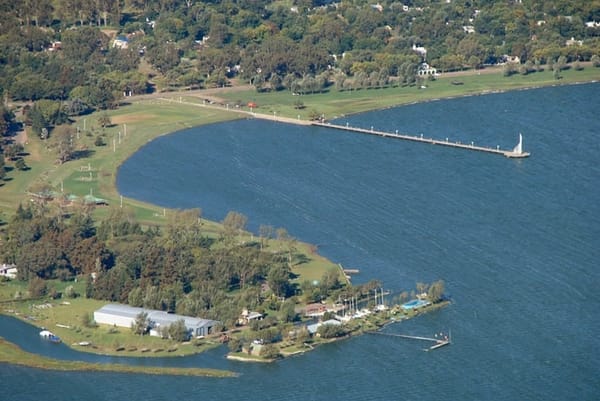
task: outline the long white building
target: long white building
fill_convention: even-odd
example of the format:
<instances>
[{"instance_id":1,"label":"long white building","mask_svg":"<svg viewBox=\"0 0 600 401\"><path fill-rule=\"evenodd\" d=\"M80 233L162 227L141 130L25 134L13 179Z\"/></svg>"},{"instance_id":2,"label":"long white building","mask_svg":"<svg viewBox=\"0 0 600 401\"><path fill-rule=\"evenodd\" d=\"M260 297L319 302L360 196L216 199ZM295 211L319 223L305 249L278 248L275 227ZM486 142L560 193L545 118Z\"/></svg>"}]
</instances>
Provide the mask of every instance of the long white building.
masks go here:
<instances>
[{"instance_id":1,"label":"long white building","mask_svg":"<svg viewBox=\"0 0 600 401\"><path fill-rule=\"evenodd\" d=\"M205 336L211 334L213 327L220 322L216 321L168 313L163 311L148 309L119 304L108 304L94 312L94 319L96 323L131 328L140 313L146 313L150 322L151 330L149 334L159 336L161 328L168 327L179 320L183 320L191 337L197 337Z\"/></svg>"}]
</instances>

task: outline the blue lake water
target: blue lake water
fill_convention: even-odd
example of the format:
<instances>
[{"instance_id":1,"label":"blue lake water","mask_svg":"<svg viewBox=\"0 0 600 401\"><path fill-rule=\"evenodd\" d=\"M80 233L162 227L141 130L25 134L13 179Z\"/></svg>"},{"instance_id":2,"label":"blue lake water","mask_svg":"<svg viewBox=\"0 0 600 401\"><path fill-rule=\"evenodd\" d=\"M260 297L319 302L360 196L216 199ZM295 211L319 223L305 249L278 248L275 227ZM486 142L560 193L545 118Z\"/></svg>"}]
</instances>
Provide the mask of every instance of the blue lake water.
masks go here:
<instances>
[{"instance_id":1,"label":"blue lake water","mask_svg":"<svg viewBox=\"0 0 600 401\"><path fill-rule=\"evenodd\" d=\"M338 120L340 124L403 132L494 147L511 148L522 131L525 150L533 153L529 159L514 160L495 155L311 127L303 127L253 120L244 120L186 130L152 141L120 168L116 184L123 195L174 208L201 207L204 217L221 221L230 209L249 216L249 229L256 231L261 223L286 228L293 237L319 245L319 252L337 263L362 270L356 281L379 279L393 292L414 288L416 282L443 279L454 303L444 310L385 328L390 332L430 336L439 331L452 329L453 345L433 352L422 352L422 344L391 337L366 335L323 347L305 355L269 365L249 365L226 361L222 349L200 356L164 361L117 360L123 363L151 363L224 368L241 373L237 379L188 378L88 373L62 373L0 365L3 400L111 400L115 399L148 400L217 398L221 400L384 400L407 399L432 400L583 400L595 399L600 388L599 262L600 258L600 99L600 83L478 96L426 103L362 114ZM35 329L2 317L0 335L15 331L14 341L33 351L76 360L79 354L40 343ZM107 361L106 357L85 356L79 359Z\"/></svg>"}]
</instances>

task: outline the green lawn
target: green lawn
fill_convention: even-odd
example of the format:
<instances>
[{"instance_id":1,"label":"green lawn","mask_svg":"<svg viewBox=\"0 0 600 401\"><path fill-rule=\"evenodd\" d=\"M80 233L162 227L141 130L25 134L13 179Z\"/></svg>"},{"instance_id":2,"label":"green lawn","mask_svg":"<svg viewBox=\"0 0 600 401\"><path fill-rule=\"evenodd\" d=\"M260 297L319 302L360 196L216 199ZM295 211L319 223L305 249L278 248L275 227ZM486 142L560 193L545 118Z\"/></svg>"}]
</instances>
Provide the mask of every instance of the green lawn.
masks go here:
<instances>
[{"instance_id":1,"label":"green lawn","mask_svg":"<svg viewBox=\"0 0 600 401\"><path fill-rule=\"evenodd\" d=\"M436 81L425 81L426 90L415 86L378 89L366 89L340 92L334 89L324 93L295 96L289 91L266 93L259 93L253 90L243 92L222 94L222 97L233 103L238 102L245 105L249 102L255 102L259 107L253 111L258 113L273 114L294 118L307 119L312 110L324 115L326 119L333 119L360 112L434 99L542 86L567 84L600 80L600 68L588 67L579 71L572 69L563 71L561 80L555 79L550 70L526 75L515 74L504 78L501 67L490 73L473 74L456 77L440 76ZM295 109L294 105L300 99L306 108L300 110ZM452 84L460 81L461 85Z\"/></svg>"}]
</instances>

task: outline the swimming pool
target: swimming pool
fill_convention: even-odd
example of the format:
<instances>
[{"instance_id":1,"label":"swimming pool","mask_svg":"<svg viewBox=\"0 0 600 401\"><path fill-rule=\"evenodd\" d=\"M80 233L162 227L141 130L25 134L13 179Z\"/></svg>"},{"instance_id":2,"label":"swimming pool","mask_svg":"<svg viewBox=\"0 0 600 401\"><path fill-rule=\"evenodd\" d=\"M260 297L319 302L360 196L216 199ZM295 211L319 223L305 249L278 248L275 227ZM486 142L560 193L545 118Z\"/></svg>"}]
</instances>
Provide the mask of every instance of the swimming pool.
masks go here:
<instances>
[{"instance_id":1,"label":"swimming pool","mask_svg":"<svg viewBox=\"0 0 600 401\"><path fill-rule=\"evenodd\" d=\"M401 306L404 310L409 310L418 308L424 306L431 304L429 303L431 302L427 301L419 299L409 301Z\"/></svg>"}]
</instances>

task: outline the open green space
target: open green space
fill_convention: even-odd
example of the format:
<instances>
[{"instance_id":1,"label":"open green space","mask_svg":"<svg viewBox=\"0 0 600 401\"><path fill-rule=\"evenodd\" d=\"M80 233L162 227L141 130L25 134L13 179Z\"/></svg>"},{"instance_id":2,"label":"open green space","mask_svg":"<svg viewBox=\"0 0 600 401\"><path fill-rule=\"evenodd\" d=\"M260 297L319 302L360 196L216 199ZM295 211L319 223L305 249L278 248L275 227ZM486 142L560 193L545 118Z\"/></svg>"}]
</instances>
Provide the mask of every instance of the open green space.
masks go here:
<instances>
[{"instance_id":1,"label":"open green space","mask_svg":"<svg viewBox=\"0 0 600 401\"><path fill-rule=\"evenodd\" d=\"M473 71L460 75L442 75L435 80L427 80L423 82L423 89L418 86L393 87L377 89L348 90L341 92L333 88L327 92L297 96L288 91L258 93L253 90L234 93L225 93L221 96L229 102L247 105L249 101L257 104L256 113L273 114L293 118L308 119L310 114L316 112L330 120L351 114L429 100L545 86L570 84L600 80L600 68L588 66L582 70L569 69L561 72L562 79L557 80L549 69L525 75L515 74L508 77L503 76L502 68L494 68L477 72ZM301 109L297 109L296 104L299 100L305 106Z\"/></svg>"}]
</instances>

